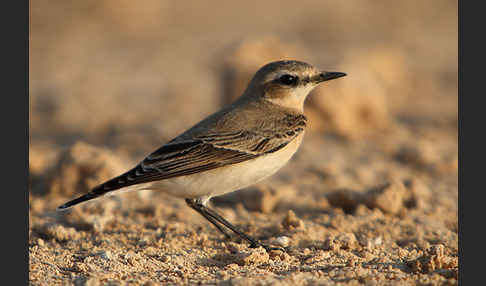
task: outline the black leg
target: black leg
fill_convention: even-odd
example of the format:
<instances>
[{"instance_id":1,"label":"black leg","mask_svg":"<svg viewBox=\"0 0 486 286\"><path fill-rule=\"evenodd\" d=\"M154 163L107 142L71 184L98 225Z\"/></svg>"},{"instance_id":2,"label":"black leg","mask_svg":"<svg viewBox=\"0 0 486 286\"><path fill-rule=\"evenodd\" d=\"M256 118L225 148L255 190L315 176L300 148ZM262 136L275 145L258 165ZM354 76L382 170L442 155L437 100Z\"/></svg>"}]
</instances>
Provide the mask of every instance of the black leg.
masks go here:
<instances>
[{"instance_id":1,"label":"black leg","mask_svg":"<svg viewBox=\"0 0 486 286\"><path fill-rule=\"evenodd\" d=\"M231 238L231 235L227 233L227 232L215 219L203 212L199 210L191 200L186 199L186 203L192 208L195 210L210 222L228 239Z\"/></svg>"},{"instance_id":2,"label":"black leg","mask_svg":"<svg viewBox=\"0 0 486 286\"><path fill-rule=\"evenodd\" d=\"M205 206L200 202L196 199L186 199L186 203L192 208L199 212L203 216L216 226L219 230L223 232L221 226L215 222L218 222L225 226L241 237L250 242L250 247L255 248L260 246L264 247L267 251L272 250L284 250L281 248L272 248L265 245L261 243L257 240L249 236L240 230L225 219L215 211Z\"/></svg>"}]
</instances>

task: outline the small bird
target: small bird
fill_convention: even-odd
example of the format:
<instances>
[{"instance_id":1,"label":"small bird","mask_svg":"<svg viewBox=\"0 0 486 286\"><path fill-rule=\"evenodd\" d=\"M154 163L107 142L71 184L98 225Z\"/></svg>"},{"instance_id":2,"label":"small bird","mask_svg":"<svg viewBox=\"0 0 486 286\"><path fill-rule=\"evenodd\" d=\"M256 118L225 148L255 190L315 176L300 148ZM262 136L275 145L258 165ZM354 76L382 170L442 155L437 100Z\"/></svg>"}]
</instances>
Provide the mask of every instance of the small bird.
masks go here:
<instances>
[{"instance_id":1,"label":"small bird","mask_svg":"<svg viewBox=\"0 0 486 286\"><path fill-rule=\"evenodd\" d=\"M320 83L345 76L345 73L320 71L308 63L293 60L270 62L258 70L242 95L232 103L206 118L150 154L132 169L97 186L86 194L59 206L57 210L63 210L80 203L117 191L143 190L148 189L162 191L176 197L184 198L187 204L210 222L228 238L230 237L225 227L249 242L251 248L262 246L267 250L274 249L247 235L206 205L210 198L250 186L272 175L287 163L301 144L307 123L307 119L303 112L305 100L310 91Z\"/></svg>"}]
</instances>

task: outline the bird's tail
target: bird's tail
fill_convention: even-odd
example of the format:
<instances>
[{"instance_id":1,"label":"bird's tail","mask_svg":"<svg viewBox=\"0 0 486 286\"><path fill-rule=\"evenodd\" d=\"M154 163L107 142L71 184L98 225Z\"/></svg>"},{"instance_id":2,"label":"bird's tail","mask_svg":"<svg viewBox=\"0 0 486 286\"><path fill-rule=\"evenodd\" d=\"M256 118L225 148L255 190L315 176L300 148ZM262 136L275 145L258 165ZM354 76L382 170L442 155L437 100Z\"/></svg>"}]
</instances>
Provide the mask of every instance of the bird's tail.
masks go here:
<instances>
[{"instance_id":1,"label":"bird's tail","mask_svg":"<svg viewBox=\"0 0 486 286\"><path fill-rule=\"evenodd\" d=\"M113 194L115 190L117 194L121 191L131 191L145 189L147 184L143 184L134 180L130 180L131 176L135 176L138 171L139 166L138 166L119 176L105 182L99 185L93 189L88 193L70 201L62 205L57 208L58 211L66 209L83 202L87 201L106 195Z\"/></svg>"},{"instance_id":2,"label":"bird's tail","mask_svg":"<svg viewBox=\"0 0 486 286\"><path fill-rule=\"evenodd\" d=\"M88 193L77 198L67 202L57 208L58 212L69 208L80 203L91 200L104 195L107 192L102 192L102 185L100 185Z\"/></svg>"}]
</instances>

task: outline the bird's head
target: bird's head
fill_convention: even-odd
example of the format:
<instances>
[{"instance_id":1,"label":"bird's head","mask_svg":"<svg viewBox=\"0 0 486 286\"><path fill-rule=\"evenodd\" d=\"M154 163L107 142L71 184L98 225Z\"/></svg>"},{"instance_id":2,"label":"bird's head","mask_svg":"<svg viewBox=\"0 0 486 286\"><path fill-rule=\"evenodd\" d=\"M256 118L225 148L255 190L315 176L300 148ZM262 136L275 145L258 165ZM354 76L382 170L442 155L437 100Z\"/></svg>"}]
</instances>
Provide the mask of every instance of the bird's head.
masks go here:
<instances>
[{"instance_id":1,"label":"bird's head","mask_svg":"<svg viewBox=\"0 0 486 286\"><path fill-rule=\"evenodd\" d=\"M258 96L273 103L284 107L302 110L305 99L312 89L322 82L345 76L347 74L340 72L336 72L320 71L313 66L307 63L299 61L290 60L288 61L278 61L267 64L258 70L254 76L245 92L244 96L251 97Z\"/></svg>"}]
</instances>

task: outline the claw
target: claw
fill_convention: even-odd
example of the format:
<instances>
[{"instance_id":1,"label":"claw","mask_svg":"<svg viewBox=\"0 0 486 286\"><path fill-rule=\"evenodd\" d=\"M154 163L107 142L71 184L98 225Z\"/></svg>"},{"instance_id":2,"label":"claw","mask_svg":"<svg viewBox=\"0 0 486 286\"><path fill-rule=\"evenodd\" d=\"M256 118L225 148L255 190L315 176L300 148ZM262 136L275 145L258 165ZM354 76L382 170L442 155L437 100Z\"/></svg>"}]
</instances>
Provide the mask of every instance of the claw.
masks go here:
<instances>
[{"instance_id":1,"label":"claw","mask_svg":"<svg viewBox=\"0 0 486 286\"><path fill-rule=\"evenodd\" d=\"M261 246L262 247L268 252L269 252L273 250L277 250L280 251L285 252L287 251L283 248L279 247L271 247L267 245L261 243L255 242L251 244L250 244L249 248L257 248Z\"/></svg>"},{"instance_id":2,"label":"claw","mask_svg":"<svg viewBox=\"0 0 486 286\"><path fill-rule=\"evenodd\" d=\"M283 248L279 247L270 247L266 245L262 245L268 253L269 252L273 250L277 250L282 252L286 252L287 251Z\"/></svg>"}]
</instances>

